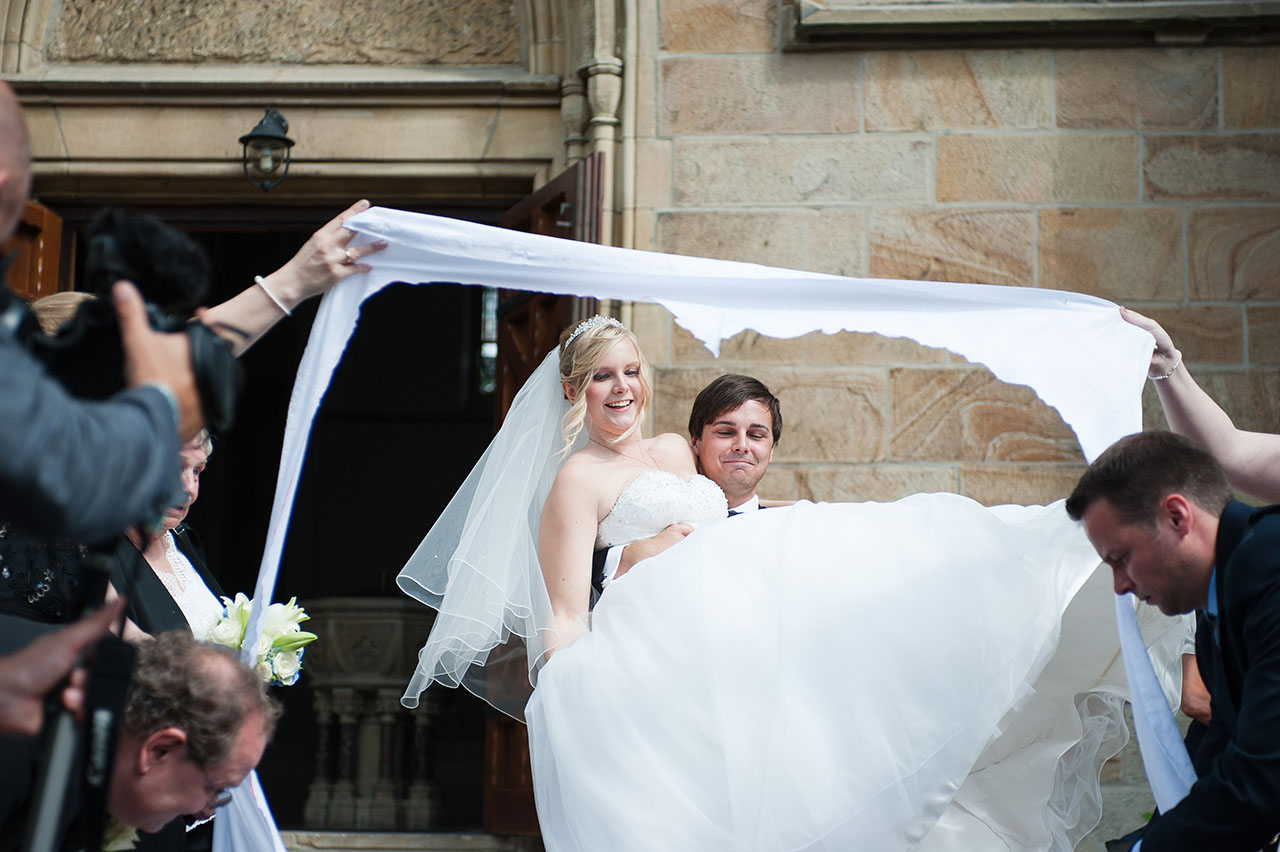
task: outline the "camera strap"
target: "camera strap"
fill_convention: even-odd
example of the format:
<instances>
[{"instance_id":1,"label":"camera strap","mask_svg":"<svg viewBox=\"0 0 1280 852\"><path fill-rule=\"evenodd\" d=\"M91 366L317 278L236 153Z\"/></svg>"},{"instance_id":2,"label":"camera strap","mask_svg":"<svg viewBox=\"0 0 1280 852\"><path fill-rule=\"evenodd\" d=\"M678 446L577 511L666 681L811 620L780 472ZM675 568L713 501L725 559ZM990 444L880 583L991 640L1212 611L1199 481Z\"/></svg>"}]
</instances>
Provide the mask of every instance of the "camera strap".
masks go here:
<instances>
[{"instance_id":1,"label":"camera strap","mask_svg":"<svg viewBox=\"0 0 1280 852\"><path fill-rule=\"evenodd\" d=\"M122 723L129 684L136 657L135 646L109 633L97 645L86 696L86 750L84 764L82 816L86 849L100 849L107 815L107 800L116 748Z\"/></svg>"}]
</instances>

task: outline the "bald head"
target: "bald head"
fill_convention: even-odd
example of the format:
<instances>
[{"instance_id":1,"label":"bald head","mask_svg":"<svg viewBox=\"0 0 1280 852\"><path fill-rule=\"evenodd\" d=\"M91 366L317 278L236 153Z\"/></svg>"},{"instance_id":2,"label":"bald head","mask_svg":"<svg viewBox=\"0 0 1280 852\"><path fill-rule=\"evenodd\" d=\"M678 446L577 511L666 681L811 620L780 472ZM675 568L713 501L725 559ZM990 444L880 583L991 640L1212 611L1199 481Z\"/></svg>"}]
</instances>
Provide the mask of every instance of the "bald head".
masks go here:
<instances>
[{"instance_id":1,"label":"bald head","mask_svg":"<svg viewBox=\"0 0 1280 852\"><path fill-rule=\"evenodd\" d=\"M6 241L15 229L30 188L30 153L28 133L17 98L8 84L0 80L0 242Z\"/></svg>"}]
</instances>

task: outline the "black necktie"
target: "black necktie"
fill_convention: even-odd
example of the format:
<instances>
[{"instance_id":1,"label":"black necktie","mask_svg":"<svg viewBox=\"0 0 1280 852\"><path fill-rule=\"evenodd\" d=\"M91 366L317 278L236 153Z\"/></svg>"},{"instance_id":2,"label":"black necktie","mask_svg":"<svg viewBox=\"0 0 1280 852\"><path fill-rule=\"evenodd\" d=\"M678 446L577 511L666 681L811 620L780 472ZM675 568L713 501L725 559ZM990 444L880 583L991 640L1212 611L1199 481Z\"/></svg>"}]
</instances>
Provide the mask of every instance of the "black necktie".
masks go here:
<instances>
[{"instance_id":1,"label":"black necktie","mask_svg":"<svg viewBox=\"0 0 1280 852\"><path fill-rule=\"evenodd\" d=\"M727 516L732 517L743 513L738 510L730 509Z\"/></svg>"}]
</instances>

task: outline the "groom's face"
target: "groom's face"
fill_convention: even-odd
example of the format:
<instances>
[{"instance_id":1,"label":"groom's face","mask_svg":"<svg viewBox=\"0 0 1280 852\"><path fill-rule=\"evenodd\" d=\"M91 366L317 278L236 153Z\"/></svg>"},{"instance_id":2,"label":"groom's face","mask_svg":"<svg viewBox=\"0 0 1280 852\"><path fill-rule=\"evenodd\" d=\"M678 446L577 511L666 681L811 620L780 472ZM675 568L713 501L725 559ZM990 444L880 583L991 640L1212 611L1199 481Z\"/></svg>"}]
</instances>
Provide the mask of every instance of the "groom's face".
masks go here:
<instances>
[{"instance_id":1,"label":"groom's face","mask_svg":"<svg viewBox=\"0 0 1280 852\"><path fill-rule=\"evenodd\" d=\"M722 488L729 499L731 507L755 494L757 485L763 477L772 458L774 445L771 415L767 406L757 400L749 400L740 406L720 414L711 422L703 426L701 435L691 442L702 473Z\"/></svg>"}]
</instances>

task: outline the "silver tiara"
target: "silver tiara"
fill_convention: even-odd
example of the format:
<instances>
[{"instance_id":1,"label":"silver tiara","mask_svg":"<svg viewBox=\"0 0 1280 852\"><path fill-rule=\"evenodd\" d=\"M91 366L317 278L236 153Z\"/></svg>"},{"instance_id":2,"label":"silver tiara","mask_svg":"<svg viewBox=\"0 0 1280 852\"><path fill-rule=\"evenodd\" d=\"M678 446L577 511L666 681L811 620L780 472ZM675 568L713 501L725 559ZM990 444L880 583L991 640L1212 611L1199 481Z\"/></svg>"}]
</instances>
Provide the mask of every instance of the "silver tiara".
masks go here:
<instances>
[{"instance_id":1,"label":"silver tiara","mask_svg":"<svg viewBox=\"0 0 1280 852\"><path fill-rule=\"evenodd\" d=\"M566 349L578 335L587 330L600 326L608 325L620 328L624 328L623 324L615 318L598 315L594 315L576 326L565 342Z\"/></svg>"}]
</instances>

